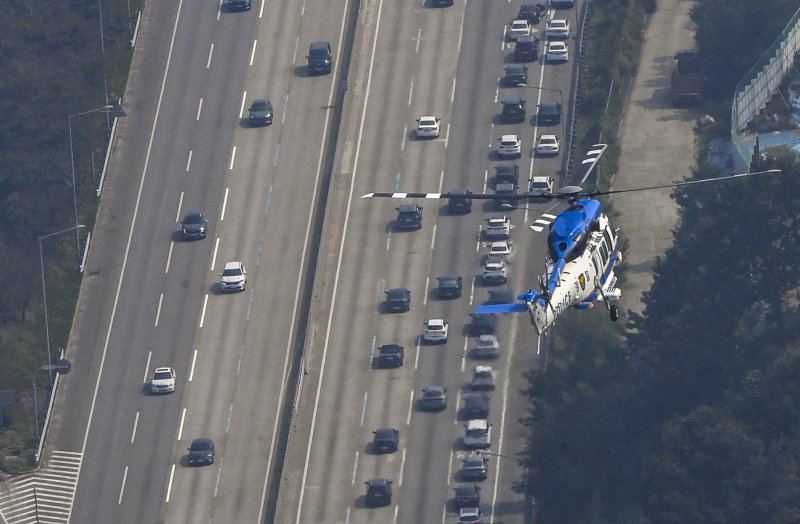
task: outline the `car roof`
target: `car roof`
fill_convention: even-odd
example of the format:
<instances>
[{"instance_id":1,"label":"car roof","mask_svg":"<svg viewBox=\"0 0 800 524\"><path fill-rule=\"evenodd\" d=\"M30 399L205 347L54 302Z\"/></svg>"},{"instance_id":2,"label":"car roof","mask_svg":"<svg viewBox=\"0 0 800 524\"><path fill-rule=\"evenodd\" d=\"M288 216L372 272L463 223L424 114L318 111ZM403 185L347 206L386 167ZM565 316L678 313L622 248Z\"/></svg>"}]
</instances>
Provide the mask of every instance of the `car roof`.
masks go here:
<instances>
[{"instance_id":1,"label":"car roof","mask_svg":"<svg viewBox=\"0 0 800 524\"><path fill-rule=\"evenodd\" d=\"M525 104L527 100L520 98L509 98L504 100L503 99L502 104L507 105L514 105Z\"/></svg>"},{"instance_id":2,"label":"car roof","mask_svg":"<svg viewBox=\"0 0 800 524\"><path fill-rule=\"evenodd\" d=\"M462 277L458 275L444 275L444 276L437 277L440 282L454 282L462 279Z\"/></svg>"},{"instance_id":3,"label":"car roof","mask_svg":"<svg viewBox=\"0 0 800 524\"><path fill-rule=\"evenodd\" d=\"M436 385L430 385L423 389L427 393L444 393L444 389L442 386Z\"/></svg>"},{"instance_id":4,"label":"car roof","mask_svg":"<svg viewBox=\"0 0 800 524\"><path fill-rule=\"evenodd\" d=\"M480 373L490 373L494 370L491 366L485 365L477 365L475 368L475 372Z\"/></svg>"},{"instance_id":5,"label":"car roof","mask_svg":"<svg viewBox=\"0 0 800 524\"><path fill-rule=\"evenodd\" d=\"M401 204L399 207L399 211L402 212L414 212L418 210L419 208L420 207L416 204Z\"/></svg>"},{"instance_id":6,"label":"car roof","mask_svg":"<svg viewBox=\"0 0 800 524\"><path fill-rule=\"evenodd\" d=\"M384 344L379 347L379 350L383 352L397 352L401 351L405 348L404 347L397 344Z\"/></svg>"},{"instance_id":7,"label":"car roof","mask_svg":"<svg viewBox=\"0 0 800 524\"><path fill-rule=\"evenodd\" d=\"M487 334L485 335L480 335L479 338L479 342L482 341L497 341L497 337L495 335Z\"/></svg>"},{"instance_id":8,"label":"car roof","mask_svg":"<svg viewBox=\"0 0 800 524\"><path fill-rule=\"evenodd\" d=\"M317 49L327 49L329 46L329 42L325 41L319 41L315 42L310 43L310 49L314 50Z\"/></svg>"},{"instance_id":9,"label":"car roof","mask_svg":"<svg viewBox=\"0 0 800 524\"><path fill-rule=\"evenodd\" d=\"M509 64L506 68L507 73L508 72L513 72L526 71L528 67L520 64Z\"/></svg>"},{"instance_id":10,"label":"car roof","mask_svg":"<svg viewBox=\"0 0 800 524\"><path fill-rule=\"evenodd\" d=\"M424 116L421 116L419 119L420 121L429 119L432 120L436 120L437 118L436 116L432 115L428 115Z\"/></svg>"},{"instance_id":11,"label":"car roof","mask_svg":"<svg viewBox=\"0 0 800 524\"><path fill-rule=\"evenodd\" d=\"M539 40L533 35L522 35L517 38L517 46L521 43L537 42Z\"/></svg>"},{"instance_id":12,"label":"car roof","mask_svg":"<svg viewBox=\"0 0 800 524\"><path fill-rule=\"evenodd\" d=\"M210 447L214 447L213 441L209 438L199 438L192 440L191 445L192 448L206 449Z\"/></svg>"},{"instance_id":13,"label":"car roof","mask_svg":"<svg viewBox=\"0 0 800 524\"><path fill-rule=\"evenodd\" d=\"M557 139L556 135L549 134L545 134L540 136L540 140L551 140L556 141Z\"/></svg>"},{"instance_id":14,"label":"car roof","mask_svg":"<svg viewBox=\"0 0 800 524\"><path fill-rule=\"evenodd\" d=\"M445 323L443 319L429 319L428 322L428 324L443 324Z\"/></svg>"},{"instance_id":15,"label":"car roof","mask_svg":"<svg viewBox=\"0 0 800 524\"><path fill-rule=\"evenodd\" d=\"M561 104L557 102L542 101L538 106L540 111L545 110L549 112L552 111L556 111L560 109Z\"/></svg>"},{"instance_id":16,"label":"car roof","mask_svg":"<svg viewBox=\"0 0 800 524\"><path fill-rule=\"evenodd\" d=\"M227 262L224 267L224 269L237 269L242 265L241 262L237 261L230 261L232 262Z\"/></svg>"},{"instance_id":17,"label":"car roof","mask_svg":"<svg viewBox=\"0 0 800 524\"><path fill-rule=\"evenodd\" d=\"M457 485L454 489L456 495L466 495L473 496L478 494L480 489L478 486L472 485Z\"/></svg>"},{"instance_id":18,"label":"car roof","mask_svg":"<svg viewBox=\"0 0 800 524\"><path fill-rule=\"evenodd\" d=\"M385 427L380 427L373 432L376 437L394 437L397 433L399 431L393 428Z\"/></svg>"},{"instance_id":19,"label":"car roof","mask_svg":"<svg viewBox=\"0 0 800 524\"><path fill-rule=\"evenodd\" d=\"M500 164L495 166L496 174L501 173L519 173L519 165L515 164Z\"/></svg>"},{"instance_id":20,"label":"car roof","mask_svg":"<svg viewBox=\"0 0 800 524\"><path fill-rule=\"evenodd\" d=\"M506 134L501 136L501 141L518 141L519 139L518 135L514 134Z\"/></svg>"},{"instance_id":21,"label":"car roof","mask_svg":"<svg viewBox=\"0 0 800 524\"><path fill-rule=\"evenodd\" d=\"M404 288L393 288L386 291L387 295L393 296L396 295L400 295L405 296L408 292L408 290Z\"/></svg>"},{"instance_id":22,"label":"car roof","mask_svg":"<svg viewBox=\"0 0 800 524\"><path fill-rule=\"evenodd\" d=\"M173 371L171 367L159 367L154 370L154 373L165 372L171 372Z\"/></svg>"},{"instance_id":23,"label":"car roof","mask_svg":"<svg viewBox=\"0 0 800 524\"><path fill-rule=\"evenodd\" d=\"M367 483L370 487L381 487L386 486L392 483L393 482L385 478L374 478L368 480Z\"/></svg>"},{"instance_id":24,"label":"car roof","mask_svg":"<svg viewBox=\"0 0 800 524\"><path fill-rule=\"evenodd\" d=\"M485 419L475 419L467 421L467 425L467 429L479 429L488 428L488 421Z\"/></svg>"}]
</instances>

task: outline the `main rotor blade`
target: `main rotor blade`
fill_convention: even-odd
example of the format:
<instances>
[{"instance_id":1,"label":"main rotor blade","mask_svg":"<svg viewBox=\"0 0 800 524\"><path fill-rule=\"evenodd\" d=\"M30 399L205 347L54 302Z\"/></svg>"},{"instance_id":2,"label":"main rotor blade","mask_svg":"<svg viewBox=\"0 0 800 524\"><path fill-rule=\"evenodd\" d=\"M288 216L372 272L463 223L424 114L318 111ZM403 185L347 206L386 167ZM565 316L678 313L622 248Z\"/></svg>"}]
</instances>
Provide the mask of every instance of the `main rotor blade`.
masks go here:
<instances>
[{"instance_id":1,"label":"main rotor blade","mask_svg":"<svg viewBox=\"0 0 800 524\"><path fill-rule=\"evenodd\" d=\"M381 198L404 199L454 199L477 200L524 200L528 199L535 200L549 200L555 198L564 198L560 195L551 193L535 194L526 192L514 195L510 195L478 193L431 193L373 192L361 196L361 198Z\"/></svg>"},{"instance_id":2,"label":"main rotor blade","mask_svg":"<svg viewBox=\"0 0 800 524\"><path fill-rule=\"evenodd\" d=\"M581 194L581 197L591 197L608 195L612 194L625 193L675 187L685 186L710 182L716 182L725 181L733 179L759 175L782 173L778 168L764 171L737 174L725 177L687 181L661 185L628 189L588 192Z\"/></svg>"}]
</instances>

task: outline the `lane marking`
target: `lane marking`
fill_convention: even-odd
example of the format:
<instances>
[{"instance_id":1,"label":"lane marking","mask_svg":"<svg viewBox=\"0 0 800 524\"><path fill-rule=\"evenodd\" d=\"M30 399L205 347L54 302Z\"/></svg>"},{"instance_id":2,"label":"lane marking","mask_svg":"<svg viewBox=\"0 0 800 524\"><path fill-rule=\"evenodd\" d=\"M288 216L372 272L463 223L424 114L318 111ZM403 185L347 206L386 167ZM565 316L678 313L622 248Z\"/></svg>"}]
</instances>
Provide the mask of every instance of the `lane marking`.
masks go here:
<instances>
[{"instance_id":1,"label":"lane marking","mask_svg":"<svg viewBox=\"0 0 800 524\"><path fill-rule=\"evenodd\" d=\"M368 395L368 392L364 392L364 397L362 403L362 407L360 425L363 429L364 424L366 408Z\"/></svg>"},{"instance_id":2,"label":"lane marking","mask_svg":"<svg viewBox=\"0 0 800 524\"><path fill-rule=\"evenodd\" d=\"M406 460L406 454L407 448L403 448L403 452L402 455L400 468L398 486L402 486L403 482L403 478L404 468Z\"/></svg>"},{"instance_id":3,"label":"lane marking","mask_svg":"<svg viewBox=\"0 0 800 524\"><path fill-rule=\"evenodd\" d=\"M421 28L418 28L418 32L416 40L416 45L415 54L419 54L419 50L421 38L421 34L422 30Z\"/></svg>"},{"instance_id":4,"label":"lane marking","mask_svg":"<svg viewBox=\"0 0 800 524\"><path fill-rule=\"evenodd\" d=\"M225 216L226 207L229 194L229 187L226 187L223 203L220 217L220 221L223 221Z\"/></svg>"},{"instance_id":5,"label":"lane marking","mask_svg":"<svg viewBox=\"0 0 800 524\"><path fill-rule=\"evenodd\" d=\"M449 486L451 485L452 471L452 467L454 454L453 450L451 450L449 459L447 477L447 485Z\"/></svg>"},{"instance_id":6,"label":"lane marking","mask_svg":"<svg viewBox=\"0 0 800 524\"><path fill-rule=\"evenodd\" d=\"M285 96L283 114L282 113L281 123L285 123L285 120L288 109L288 103L289 97L288 92Z\"/></svg>"},{"instance_id":7,"label":"lane marking","mask_svg":"<svg viewBox=\"0 0 800 524\"><path fill-rule=\"evenodd\" d=\"M445 149L448 147L449 143L450 127L450 123L448 123L446 132L445 141Z\"/></svg>"},{"instance_id":8,"label":"lane marking","mask_svg":"<svg viewBox=\"0 0 800 524\"><path fill-rule=\"evenodd\" d=\"M134 423L131 436L130 443L132 444L134 443L138 425L138 423L140 412L137 411L135 417Z\"/></svg>"},{"instance_id":9,"label":"lane marking","mask_svg":"<svg viewBox=\"0 0 800 524\"><path fill-rule=\"evenodd\" d=\"M253 42L253 46L251 52L250 61L249 65L252 66L254 61L255 52L257 47L257 40L254 40Z\"/></svg>"},{"instance_id":10,"label":"lane marking","mask_svg":"<svg viewBox=\"0 0 800 524\"><path fill-rule=\"evenodd\" d=\"M163 293L161 293L159 299L157 310L157 312L155 320L154 327L157 327L159 322L161 307L162 309L163 297Z\"/></svg>"},{"instance_id":11,"label":"lane marking","mask_svg":"<svg viewBox=\"0 0 800 524\"><path fill-rule=\"evenodd\" d=\"M128 466L125 466L119 495L118 500L118 504L121 504L125 488L128 471Z\"/></svg>"},{"instance_id":12,"label":"lane marking","mask_svg":"<svg viewBox=\"0 0 800 524\"><path fill-rule=\"evenodd\" d=\"M359 453L358 449L355 453L355 458L352 473L351 481L351 485L355 485L356 476L357 472L357 468L359 459Z\"/></svg>"},{"instance_id":13,"label":"lane marking","mask_svg":"<svg viewBox=\"0 0 800 524\"><path fill-rule=\"evenodd\" d=\"M277 144L276 145L276 149L274 157L273 166L273 167L277 166L280 154L281 144L279 143Z\"/></svg>"},{"instance_id":14,"label":"lane marking","mask_svg":"<svg viewBox=\"0 0 800 524\"><path fill-rule=\"evenodd\" d=\"M174 245L174 241L171 241L166 264L165 270L165 274L168 273L171 260L171 256L173 251Z\"/></svg>"},{"instance_id":15,"label":"lane marking","mask_svg":"<svg viewBox=\"0 0 800 524\"><path fill-rule=\"evenodd\" d=\"M246 90L242 92L244 93L243 94L240 106L239 119L243 118L243 113L246 102L247 92Z\"/></svg>"},{"instance_id":16,"label":"lane marking","mask_svg":"<svg viewBox=\"0 0 800 524\"><path fill-rule=\"evenodd\" d=\"M193 376L198 352L197 349L194 349L193 354L189 377L188 380L190 383L193 379Z\"/></svg>"},{"instance_id":17,"label":"lane marking","mask_svg":"<svg viewBox=\"0 0 800 524\"><path fill-rule=\"evenodd\" d=\"M176 222L180 222L180 214L182 206L182 204L184 196L184 192L182 190L179 197L179 201L176 213Z\"/></svg>"},{"instance_id":18,"label":"lane marking","mask_svg":"<svg viewBox=\"0 0 800 524\"><path fill-rule=\"evenodd\" d=\"M205 314L207 305L208 298L208 294L206 294L204 298L203 306L201 314L200 322L199 327L201 328L203 327L204 319Z\"/></svg>"},{"instance_id":19,"label":"lane marking","mask_svg":"<svg viewBox=\"0 0 800 524\"><path fill-rule=\"evenodd\" d=\"M271 205L271 199L273 190L273 186L271 184L268 189L268 192L266 201L265 212L265 217L268 213Z\"/></svg>"},{"instance_id":20,"label":"lane marking","mask_svg":"<svg viewBox=\"0 0 800 524\"><path fill-rule=\"evenodd\" d=\"M461 362L461 372L463 373L465 370L465 366L467 354L469 338L465 338L463 348Z\"/></svg>"},{"instance_id":21,"label":"lane marking","mask_svg":"<svg viewBox=\"0 0 800 524\"><path fill-rule=\"evenodd\" d=\"M220 460L220 465L218 469L215 485L213 497L216 498L218 494L219 484L220 484L222 468L224 460L224 456Z\"/></svg>"},{"instance_id":22,"label":"lane marking","mask_svg":"<svg viewBox=\"0 0 800 524\"><path fill-rule=\"evenodd\" d=\"M408 99L408 105L410 106L412 102L414 87L414 78L412 75L412 78L410 82L410 87Z\"/></svg>"},{"instance_id":23,"label":"lane marking","mask_svg":"<svg viewBox=\"0 0 800 524\"><path fill-rule=\"evenodd\" d=\"M421 346L419 342L417 342L415 346L416 348L415 362L414 369L418 371L419 363L419 359L421 351Z\"/></svg>"},{"instance_id":24,"label":"lane marking","mask_svg":"<svg viewBox=\"0 0 800 524\"><path fill-rule=\"evenodd\" d=\"M214 49L214 44L213 42L210 46L210 48L208 56L206 68L209 69Z\"/></svg>"},{"instance_id":25,"label":"lane marking","mask_svg":"<svg viewBox=\"0 0 800 524\"><path fill-rule=\"evenodd\" d=\"M210 271L214 271L215 263L217 255L220 239L220 237L217 237L215 243L214 251L213 252L212 259L210 267Z\"/></svg>"},{"instance_id":26,"label":"lane marking","mask_svg":"<svg viewBox=\"0 0 800 524\"><path fill-rule=\"evenodd\" d=\"M454 103L455 92L456 88L456 78L454 77L453 79L451 91L450 101L451 105Z\"/></svg>"},{"instance_id":27,"label":"lane marking","mask_svg":"<svg viewBox=\"0 0 800 524\"><path fill-rule=\"evenodd\" d=\"M238 362L237 364L236 375L239 376L244 353L245 349L245 345L243 343L240 348L240 352Z\"/></svg>"},{"instance_id":28,"label":"lane marking","mask_svg":"<svg viewBox=\"0 0 800 524\"><path fill-rule=\"evenodd\" d=\"M189 172L191 164L192 157L193 151L191 150L189 150L185 172Z\"/></svg>"},{"instance_id":29,"label":"lane marking","mask_svg":"<svg viewBox=\"0 0 800 524\"><path fill-rule=\"evenodd\" d=\"M429 290L430 278L429 275L426 279L425 288L423 298L423 305L427 305L428 296ZM435 229L435 224L434 227Z\"/></svg>"},{"instance_id":30,"label":"lane marking","mask_svg":"<svg viewBox=\"0 0 800 524\"><path fill-rule=\"evenodd\" d=\"M410 425L413 408L414 400L414 395L415 391L412 389L410 393L408 408L407 412L406 425Z\"/></svg>"},{"instance_id":31,"label":"lane marking","mask_svg":"<svg viewBox=\"0 0 800 524\"><path fill-rule=\"evenodd\" d=\"M400 151L404 151L406 142L406 140L408 133L408 128L407 126L408 125L404 126L402 135Z\"/></svg>"},{"instance_id":32,"label":"lane marking","mask_svg":"<svg viewBox=\"0 0 800 524\"><path fill-rule=\"evenodd\" d=\"M262 18L263 16L264 7L266 3L266 0L264 0L261 4L259 11L259 18Z\"/></svg>"},{"instance_id":33,"label":"lane marking","mask_svg":"<svg viewBox=\"0 0 800 524\"><path fill-rule=\"evenodd\" d=\"M476 289L477 276L473 276L472 280L472 284L470 292L469 301L469 305L472 306L474 297L475 287Z\"/></svg>"},{"instance_id":34,"label":"lane marking","mask_svg":"<svg viewBox=\"0 0 800 524\"><path fill-rule=\"evenodd\" d=\"M177 441L180 441L182 438L182 434L187 408L183 408L179 425L179 428L177 436Z\"/></svg>"},{"instance_id":35,"label":"lane marking","mask_svg":"<svg viewBox=\"0 0 800 524\"><path fill-rule=\"evenodd\" d=\"M234 163L235 161L237 147L234 145L232 149L231 158L229 168L229 170L233 170Z\"/></svg>"},{"instance_id":36,"label":"lane marking","mask_svg":"<svg viewBox=\"0 0 800 524\"><path fill-rule=\"evenodd\" d=\"M246 317L246 321L249 321L251 317L251 314L254 297L254 293L255 291L251 289L249 296L248 304L247 308Z\"/></svg>"},{"instance_id":37,"label":"lane marking","mask_svg":"<svg viewBox=\"0 0 800 524\"><path fill-rule=\"evenodd\" d=\"M172 464L169 477L166 496L165 502L168 503L170 499L172 484L173 479L175 470L175 464Z\"/></svg>"},{"instance_id":38,"label":"lane marking","mask_svg":"<svg viewBox=\"0 0 800 524\"><path fill-rule=\"evenodd\" d=\"M199 121L203 105L203 97L200 97L199 102L199 103L196 115L196 121Z\"/></svg>"},{"instance_id":39,"label":"lane marking","mask_svg":"<svg viewBox=\"0 0 800 524\"><path fill-rule=\"evenodd\" d=\"M217 17L217 21L221 20L220 19L220 15L222 11L222 6L223 0L220 0L218 8Z\"/></svg>"},{"instance_id":40,"label":"lane marking","mask_svg":"<svg viewBox=\"0 0 800 524\"><path fill-rule=\"evenodd\" d=\"M265 238L263 232L260 238L256 256L256 267L260 266L261 259L263 255L264 244ZM249 319L249 312L248 314L248 321Z\"/></svg>"},{"instance_id":41,"label":"lane marking","mask_svg":"<svg viewBox=\"0 0 800 524\"><path fill-rule=\"evenodd\" d=\"M293 53L292 64L294 65L296 62L297 55L299 47L299 35L296 39Z\"/></svg>"},{"instance_id":42,"label":"lane marking","mask_svg":"<svg viewBox=\"0 0 800 524\"><path fill-rule=\"evenodd\" d=\"M149 353L148 354L144 373L143 379L143 383L146 383L148 379L149 375L149 371L152 354L152 350L147 352Z\"/></svg>"},{"instance_id":43,"label":"lane marking","mask_svg":"<svg viewBox=\"0 0 800 524\"><path fill-rule=\"evenodd\" d=\"M443 169L440 174L438 189L438 193L442 193L443 183L445 172Z\"/></svg>"},{"instance_id":44,"label":"lane marking","mask_svg":"<svg viewBox=\"0 0 800 524\"><path fill-rule=\"evenodd\" d=\"M233 408L233 403L231 403L229 408L229 412L226 427L225 433L228 434L230 430L232 420Z\"/></svg>"},{"instance_id":45,"label":"lane marking","mask_svg":"<svg viewBox=\"0 0 800 524\"><path fill-rule=\"evenodd\" d=\"M434 224L432 232L432 234L430 246L430 250L433 251L435 246L436 233L438 224ZM427 282L426 284L426 292L427 290Z\"/></svg>"},{"instance_id":46,"label":"lane marking","mask_svg":"<svg viewBox=\"0 0 800 524\"><path fill-rule=\"evenodd\" d=\"M369 358L368 365L368 370L372 368L372 363L374 356L376 348L376 336L373 336L371 345Z\"/></svg>"},{"instance_id":47,"label":"lane marking","mask_svg":"<svg viewBox=\"0 0 800 524\"><path fill-rule=\"evenodd\" d=\"M459 423L458 417L458 413L459 407L461 404L461 392L460 388L457 392L456 401L455 405L456 409L455 410L454 423L457 424Z\"/></svg>"}]
</instances>

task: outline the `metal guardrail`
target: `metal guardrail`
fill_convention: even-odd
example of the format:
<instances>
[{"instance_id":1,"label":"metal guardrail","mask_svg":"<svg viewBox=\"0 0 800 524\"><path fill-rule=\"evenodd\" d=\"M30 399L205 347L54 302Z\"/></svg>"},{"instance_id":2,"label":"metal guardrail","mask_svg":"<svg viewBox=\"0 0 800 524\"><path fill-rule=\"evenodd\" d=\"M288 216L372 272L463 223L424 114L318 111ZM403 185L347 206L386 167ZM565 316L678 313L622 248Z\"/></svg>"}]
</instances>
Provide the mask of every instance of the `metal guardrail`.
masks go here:
<instances>
[{"instance_id":1,"label":"metal guardrail","mask_svg":"<svg viewBox=\"0 0 800 524\"><path fill-rule=\"evenodd\" d=\"M565 148L566 156L564 160L564 178L562 182L565 184L571 183L572 162L575 147L574 138L576 117L575 116L580 107L581 99L580 87L581 75L581 65L585 59L587 43L587 26L592 10L592 4L591 0L587 0L584 4L578 37L577 48L578 46L577 60L575 60L573 80L569 92L569 110L567 113L569 117L566 131L565 142L568 146Z\"/></svg>"},{"instance_id":2,"label":"metal guardrail","mask_svg":"<svg viewBox=\"0 0 800 524\"><path fill-rule=\"evenodd\" d=\"M142 14L141 10L139 10L137 15L137 19L133 35L130 42L131 48L135 47L135 45L137 38L141 20L141 14Z\"/></svg>"},{"instance_id":3,"label":"metal guardrail","mask_svg":"<svg viewBox=\"0 0 800 524\"><path fill-rule=\"evenodd\" d=\"M106 174L111 153L111 149L113 144L119 118L115 116L110 135L109 136L104 162L98 187L96 191L96 196L100 197L104 183L104 179ZM122 107L122 99L120 98L117 102L117 107Z\"/></svg>"},{"instance_id":4,"label":"metal guardrail","mask_svg":"<svg viewBox=\"0 0 800 524\"><path fill-rule=\"evenodd\" d=\"M52 412L60 377L60 373L56 372L55 377L50 395L46 416L39 439L37 450L34 457L35 462L38 464L40 460L43 447ZM60 356L60 360L64 358L64 351L62 348Z\"/></svg>"}]
</instances>

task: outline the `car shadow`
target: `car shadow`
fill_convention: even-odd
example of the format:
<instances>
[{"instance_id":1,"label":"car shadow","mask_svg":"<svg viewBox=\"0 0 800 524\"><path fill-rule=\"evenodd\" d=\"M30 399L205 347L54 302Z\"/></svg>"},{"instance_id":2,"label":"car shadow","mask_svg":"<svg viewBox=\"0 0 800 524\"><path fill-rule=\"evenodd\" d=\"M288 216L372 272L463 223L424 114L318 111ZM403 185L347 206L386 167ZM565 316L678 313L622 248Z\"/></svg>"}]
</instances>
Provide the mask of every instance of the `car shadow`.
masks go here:
<instances>
[{"instance_id":1,"label":"car shadow","mask_svg":"<svg viewBox=\"0 0 800 524\"><path fill-rule=\"evenodd\" d=\"M178 231L172 231L171 236L170 234L171 241L175 242L178 243L176 242L190 241L187 239L186 241L183 237L183 234L181 230L176 230Z\"/></svg>"}]
</instances>

